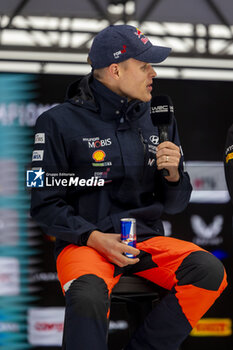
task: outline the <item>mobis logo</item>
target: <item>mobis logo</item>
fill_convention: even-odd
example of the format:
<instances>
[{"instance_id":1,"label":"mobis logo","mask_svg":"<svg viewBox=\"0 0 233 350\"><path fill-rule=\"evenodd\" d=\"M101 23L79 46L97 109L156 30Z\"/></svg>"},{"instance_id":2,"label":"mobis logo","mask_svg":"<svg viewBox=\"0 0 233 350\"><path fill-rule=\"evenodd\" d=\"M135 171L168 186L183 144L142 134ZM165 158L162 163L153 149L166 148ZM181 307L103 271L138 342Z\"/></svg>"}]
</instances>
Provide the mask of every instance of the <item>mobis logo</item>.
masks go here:
<instances>
[{"instance_id":1,"label":"mobis logo","mask_svg":"<svg viewBox=\"0 0 233 350\"><path fill-rule=\"evenodd\" d=\"M111 138L101 139L98 137L94 137L96 138L83 138L83 141L88 143L88 147L91 148L98 148L102 147L109 146L112 144Z\"/></svg>"},{"instance_id":2,"label":"mobis logo","mask_svg":"<svg viewBox=\"0 0 233 350\"><path fill-rule=\"evenodd\" d=\"M111 143L112 143L110 138L106 138L108 139L98 140L97 139L94 143L93 140L91 143L89 140L88 144L88 147L91 148L98 148L111 145Z\"/></svg>"}]
</instances>

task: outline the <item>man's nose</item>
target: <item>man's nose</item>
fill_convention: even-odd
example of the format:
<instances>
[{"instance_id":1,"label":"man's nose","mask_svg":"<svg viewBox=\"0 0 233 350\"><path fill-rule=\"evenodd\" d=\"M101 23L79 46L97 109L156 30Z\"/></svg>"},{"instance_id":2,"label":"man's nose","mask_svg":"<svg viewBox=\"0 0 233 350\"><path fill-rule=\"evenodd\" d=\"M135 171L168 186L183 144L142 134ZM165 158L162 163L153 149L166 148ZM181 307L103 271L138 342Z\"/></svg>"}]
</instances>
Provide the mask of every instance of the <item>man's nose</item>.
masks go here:
<instances>
[{"instance_id":1,"label":"man's nose","mask_svg":"<svg viewBox=\"0 0 233 350\"><path fill-rule=\"evenodd\" d=\"M152 77L153 78L157 76L157 74L153 67L150 65L151 70L150 68L150 74Z\"/></svg>"}]
</instances>

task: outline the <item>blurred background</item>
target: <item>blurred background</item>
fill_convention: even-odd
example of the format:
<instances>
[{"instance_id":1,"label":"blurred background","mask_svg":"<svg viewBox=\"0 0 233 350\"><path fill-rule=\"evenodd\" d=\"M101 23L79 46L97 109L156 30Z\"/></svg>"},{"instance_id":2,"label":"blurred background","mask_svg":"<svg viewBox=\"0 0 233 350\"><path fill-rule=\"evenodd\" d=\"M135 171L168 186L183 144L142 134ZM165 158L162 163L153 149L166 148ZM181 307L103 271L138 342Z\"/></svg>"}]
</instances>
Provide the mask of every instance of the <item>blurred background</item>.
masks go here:
<instances>
[{"instance_id":1,"label":"blurred background","mask_svg":"<svg viewBox=\"0 0 233 350\"><path fill-rule=\"evenodd\" d=\"M133 1L101 0L0 0L0 7L0 349L5 350L31 349L42 350L60 349L63 328L64 302L57 279L53 253L53 238L44 235L29 216L30 190L26 185L26 170L30 168L32 147L34 140L34 127L36 119L43 111L64 100L67 85L90 71L90 66L85 62L94 35L110 24L131 24L138 27L154 44L172 47L172 53L167 60L155 68L158 76L154 83L154 94L169 94L173 101L182 146L194 189L189 206L181 215L163 217L166 235L191 241L210 251L223 261L228 274L229 287L198 324L182 346L182 350L206 350L231 350L233 346L232 329L233 307L232 279L233 265L232 223L233 209L226 186L223 165L224 146L227 130L233 122L232 106L233 80L233 0L137 0ZM127 334L128 320L124 308L113 308L110 324L110 349L117 350L121 348L121 341Z\"/></svg>"}]
</instances>

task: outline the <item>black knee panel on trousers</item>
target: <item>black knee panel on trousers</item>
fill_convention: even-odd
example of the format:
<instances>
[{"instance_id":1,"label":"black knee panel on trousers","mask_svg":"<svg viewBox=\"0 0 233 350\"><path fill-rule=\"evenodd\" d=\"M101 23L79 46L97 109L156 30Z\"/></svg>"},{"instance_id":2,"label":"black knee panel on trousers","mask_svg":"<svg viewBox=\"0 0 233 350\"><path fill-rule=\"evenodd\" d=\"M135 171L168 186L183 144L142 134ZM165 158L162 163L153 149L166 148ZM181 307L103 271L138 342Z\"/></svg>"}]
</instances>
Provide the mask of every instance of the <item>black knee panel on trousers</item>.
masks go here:
<instances>
[{"instance_id":1,"label":"black knee panel on trousers","mask_svg":"<svg viewBox=\"0 0 233 350\"><path fill-rule=\"evenodd\" d=\"M98 350L107 350L107 345L106 345L108 325L107 315L109 307L108 289L104 280L92 274L87 274L73 281L65 296L66 304L65 321L62 350L72 350L76 349L81 350L93 349Z\"/></svg>"},{"instance_id":2,"label":"black knee panel on trousers","mask_svg":"<svg viewBox=\"0 0 233 350\"><path fill-rule=\"evenodd\" d=\"M110 303L108 296L108 291L107 286L103 279L100 278L95 275L89 274L80 277L74 281L72 283L69 289L66 293L66 306L71 306L76 315L83 317L98 319L105 321L108 310Z\"/></svg>"},{"instance_id":3,"label":"black knee panel on trousers","mask_svg":"<svg viewBox=\"0 0 233 350\"><path fill-rule=\"evenodd\" d=\"M221 285L224 275L224 267L220 260L210 253L203 251L197 251L193 252L185 258L179 267L176 273L176 276L178 280L178 285L184 285L191 284L197 287L213 291L217 291Z\"/></svg>"}]
</instances>

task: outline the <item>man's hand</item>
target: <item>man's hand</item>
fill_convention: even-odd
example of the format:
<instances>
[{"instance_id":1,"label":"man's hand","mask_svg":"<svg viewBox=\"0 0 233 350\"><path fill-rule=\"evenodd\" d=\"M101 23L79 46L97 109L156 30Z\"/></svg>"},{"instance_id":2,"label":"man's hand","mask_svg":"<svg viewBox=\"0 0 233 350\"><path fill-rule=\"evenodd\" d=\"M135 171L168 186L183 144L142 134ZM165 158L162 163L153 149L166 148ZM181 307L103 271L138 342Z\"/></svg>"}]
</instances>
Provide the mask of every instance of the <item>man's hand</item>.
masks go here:
<instances>
[{"instance_id":1,"label":"man's hand","mask_svg":"<svg viewBox=\"0 0 233 350\"><path fill-rule=\"evenodd\" d=\"M87 246L91 247L98 251L102 255L112 263L116 264L120 267L124 267L124 266L136 264L140 260L137 258L128 258L122 254L124 253L130 253L137 256L140 252L140 250L129 246L121 242L120 237L121 239L121 234L115 234L103 233L99 231L93 231L89 237L87 242Z\"/></svg>"},{"instance_id":2,"label":"man's hand","mask_svg":"<svg viewBox=\"0 0 233 350\"><path fill-rule=\"evenodd\" d=\"M179 147L173 143L169 141L165 141L158 145L157 150L156 156L157 160L157 166L159 170L160 170L164 168L168 170L169 172L169 176L166 176L165 179L171 182L175 182L179 181L180 177L178 169L179 164L181 156Z\"/></svg>"}]
</instances>

